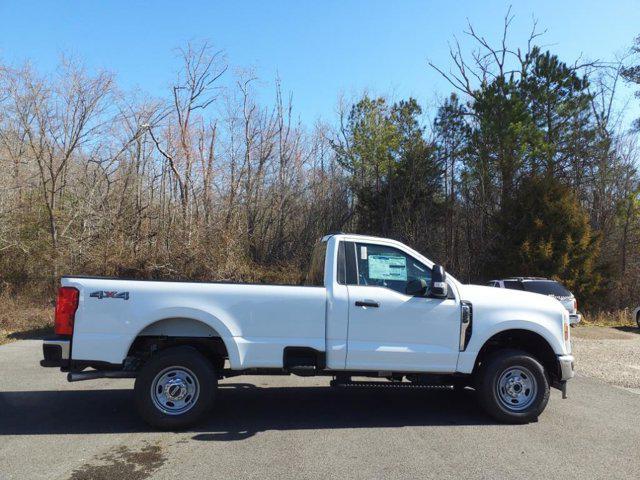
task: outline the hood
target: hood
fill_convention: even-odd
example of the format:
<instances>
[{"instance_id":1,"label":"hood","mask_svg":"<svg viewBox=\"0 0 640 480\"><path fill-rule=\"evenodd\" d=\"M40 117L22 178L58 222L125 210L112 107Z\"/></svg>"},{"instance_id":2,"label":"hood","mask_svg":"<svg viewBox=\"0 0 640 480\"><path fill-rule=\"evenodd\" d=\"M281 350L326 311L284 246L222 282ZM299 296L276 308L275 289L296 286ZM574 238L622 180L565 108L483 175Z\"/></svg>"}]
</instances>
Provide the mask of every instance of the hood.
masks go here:
<instances>
[{"instance_id":1,"label":"hood","mask_svg":"<svg viewBox=\"0 0 640 480\"><path fill-rule=\"evenodd\" d=\"M476 285L463 285L461 289L461 299L469 301L475 306L508 307L517 310L535 311L553 314L556 314L560 320L566 310L560 302L552 297L535 293L517 290Z\"/></svg>"},{"instance_id":2,"label":"hood","mask_svg":"<svg viewBox=\"0 0 640 480\"><path fill-rule=\"evenodd\" d=\"M576 309L574 307L574 296L572 295L568 296L548 295L550 297L555 299L563 305L567 311L571 314L576 313Z\"/></svg>"}]
</instances>

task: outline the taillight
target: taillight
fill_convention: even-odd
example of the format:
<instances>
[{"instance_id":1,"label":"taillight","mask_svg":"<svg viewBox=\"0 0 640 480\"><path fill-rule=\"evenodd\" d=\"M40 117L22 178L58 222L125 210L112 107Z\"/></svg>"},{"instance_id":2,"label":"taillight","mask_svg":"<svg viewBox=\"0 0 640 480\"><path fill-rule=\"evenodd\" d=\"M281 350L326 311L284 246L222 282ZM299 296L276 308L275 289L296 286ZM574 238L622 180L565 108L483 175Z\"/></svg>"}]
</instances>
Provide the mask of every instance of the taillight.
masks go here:
<instances>
[{"instance_id":1,"label":"taillight","mask_svg":"<svg viewBox=\"0 0 640 480\"><path fill-rule=\"evenodd\" d=\"M76 288L70 287L60 287L57 294L55 313L55 323L54 330L57 335L72 335L73 333L74 321L75 313L78 307L79 297L79 292Z\"/></svg>"},{"instance_id":2,"label":"taillight","mask_svg":"<svg viewBox=\"0 0 640 480\"><path fill-rule=\"evenodd\" d=\"M577 314L577 305L578 307L577 299L574 298L574 310Z\"/></svg>"}]
</instances>

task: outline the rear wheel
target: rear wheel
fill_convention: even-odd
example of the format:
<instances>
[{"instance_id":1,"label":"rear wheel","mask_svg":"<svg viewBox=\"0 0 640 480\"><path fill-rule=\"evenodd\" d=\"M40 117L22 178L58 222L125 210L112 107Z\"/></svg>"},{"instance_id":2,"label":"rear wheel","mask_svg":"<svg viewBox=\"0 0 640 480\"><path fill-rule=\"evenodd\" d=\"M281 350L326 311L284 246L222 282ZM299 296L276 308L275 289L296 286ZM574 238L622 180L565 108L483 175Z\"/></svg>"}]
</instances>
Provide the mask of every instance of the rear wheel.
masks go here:
<instances>
[{"instance_id":1,"label":"rear wheel","mask_svg":"<svg viewBox=\"0 0 640 480\"><path fill-rule=\"evenodd\" d=\"M212 363L195 349L190 347L175 347L162 351L150 359L142 368L135 381L134 393L137 409L145 421L156 428L165 429L180 429L196 423L209 410L213 403L217 384L217 378Z\"/></svg>"},{"instance_id":2,"label":"rear wheel","mask_svg":"<svg viewBox=\"0 0 640 480\"><path fill-rule=\"evenodd\" d=\"M514 350L505 350L490 357L480 372L479 397L481 405L493 418L506 423L524 423L534 420L542 413L548 402L550 392L549 381L542 365L533 357L526 352Z\"/></svg>"},{"instance_id":3,"label":"rear wheel","mask_svg":"<svg viewBox=\"0 0 640 480\"><path fill-rule=\"evenodd\" d=\"M636 321L639 329L640 327L640 310L636 315Z\"/></svg>"}]
</instances>

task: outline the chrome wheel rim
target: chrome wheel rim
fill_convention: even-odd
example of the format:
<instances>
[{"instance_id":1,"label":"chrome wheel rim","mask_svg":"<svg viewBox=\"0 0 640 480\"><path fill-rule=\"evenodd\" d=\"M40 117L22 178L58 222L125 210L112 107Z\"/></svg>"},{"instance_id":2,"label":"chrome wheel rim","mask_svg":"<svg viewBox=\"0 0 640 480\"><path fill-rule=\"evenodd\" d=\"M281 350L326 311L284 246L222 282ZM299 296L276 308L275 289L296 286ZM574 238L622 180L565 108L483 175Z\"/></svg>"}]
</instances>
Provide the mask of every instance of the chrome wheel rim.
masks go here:
<instances>
[{"instance_id":1,"label":"chrome wheel rim","mask_svg":"<svg viewBox=\"0 0 640 480\"><path fill-rule=\"evenodd\" d=\"M510 367L501 374L496 385L497 395L502 406L511 411L521 411L527 409L534 402L537 395L537 383L535 378L531 372L526 368L518 366L516 367Z\"/></svg>"},{"instance_id":2,"label":"chrome wheel rim","mask_svg":"<svg viewBox=\"0 0 640 480\"><path fill-rule=\"evenodd\" d=\"M193 408L197 401L199 394L199 384L196 376L188 369L184 367L168 367L157 374L152 383L150 393L154 404L159 410L168 415L181 415Z\"/></svg>"}]
</instances>

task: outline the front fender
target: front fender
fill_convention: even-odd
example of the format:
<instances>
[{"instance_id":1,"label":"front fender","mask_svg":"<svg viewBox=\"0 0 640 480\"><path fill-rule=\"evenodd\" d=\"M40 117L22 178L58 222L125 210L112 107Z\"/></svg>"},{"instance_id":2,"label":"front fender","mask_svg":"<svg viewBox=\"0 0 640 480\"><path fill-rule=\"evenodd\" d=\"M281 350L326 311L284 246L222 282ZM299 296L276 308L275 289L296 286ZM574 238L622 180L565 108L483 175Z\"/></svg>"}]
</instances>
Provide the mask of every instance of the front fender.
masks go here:
<instances>
[{"instance_id":1,"label":"front fender","mask_svg":"<svg viewBox=\"0 0 640 480\"><path fill-rule=\"evenodd\" d=\"M488 325L477 325L474 319L473 330L470 342L464 352L460 352L457 365L457 371L463 373L471 373L475 365L476 359L480 351L486 342L495 335L508 330L525 330L530 331L539 335L548 343L556 355L560 355L567 354L563 339L562 325L557 321L550 319L543 321L539 319L535 321L527 320L506 320Z\"/></svg>"}]
</instances>

